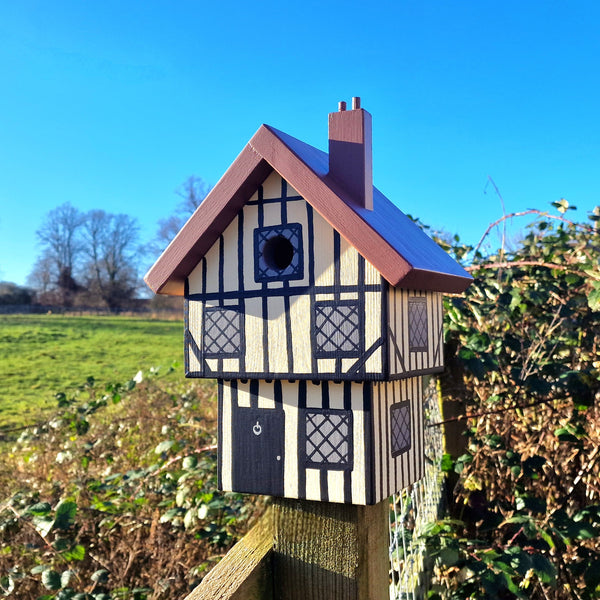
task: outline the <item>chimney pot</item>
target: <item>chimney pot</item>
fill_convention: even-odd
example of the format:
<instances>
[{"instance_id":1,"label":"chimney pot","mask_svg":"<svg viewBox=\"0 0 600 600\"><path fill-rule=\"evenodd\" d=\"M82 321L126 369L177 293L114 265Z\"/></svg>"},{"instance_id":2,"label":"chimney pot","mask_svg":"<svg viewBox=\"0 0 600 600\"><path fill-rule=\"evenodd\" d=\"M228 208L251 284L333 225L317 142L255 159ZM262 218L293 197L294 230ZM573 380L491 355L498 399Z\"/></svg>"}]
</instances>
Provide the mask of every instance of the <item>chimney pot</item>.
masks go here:
<instances>
[{"instance_id":1,"label":"chimney pot","mask_svg":"<svg viewBox=\"0 0 600 600\"><path fill-rule=\"evenodd\" d=\"M346 111L347 107L346 102L344 101L340 101L338 107L339 112L341 112Z\"/></svg>"},{"instance_id":2,"label":"chimney pot","mask_svg":"<svg viewBox=\"0 0 600 600\"><path fill-rule=\"evenodd\" d=\"M353 97L352 100L352 108L353 110L360 109L360 97Z\"/></svg>"}]
</instances>

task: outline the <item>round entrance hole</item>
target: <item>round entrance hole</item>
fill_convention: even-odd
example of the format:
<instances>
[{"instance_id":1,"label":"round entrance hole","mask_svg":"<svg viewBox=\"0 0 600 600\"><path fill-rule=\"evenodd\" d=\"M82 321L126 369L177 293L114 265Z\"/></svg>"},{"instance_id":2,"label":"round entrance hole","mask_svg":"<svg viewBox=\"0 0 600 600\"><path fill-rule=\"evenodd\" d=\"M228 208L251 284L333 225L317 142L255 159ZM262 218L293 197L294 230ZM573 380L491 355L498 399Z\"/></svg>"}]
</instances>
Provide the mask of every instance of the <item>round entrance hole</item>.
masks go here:
<instances>
[{"instance_id":1,"label":"round entrance hole","mask_svg":"<svg viewBox=\"0 0 600 600\"><path fill-rule=\"evenodd\" d=\"M294 249L292 244L285 236L277 235L266 241L263 248L263 257L265 262L269 268L281 271L285 269L291 264L294 254Z\"/></svg>"}]
</instances>

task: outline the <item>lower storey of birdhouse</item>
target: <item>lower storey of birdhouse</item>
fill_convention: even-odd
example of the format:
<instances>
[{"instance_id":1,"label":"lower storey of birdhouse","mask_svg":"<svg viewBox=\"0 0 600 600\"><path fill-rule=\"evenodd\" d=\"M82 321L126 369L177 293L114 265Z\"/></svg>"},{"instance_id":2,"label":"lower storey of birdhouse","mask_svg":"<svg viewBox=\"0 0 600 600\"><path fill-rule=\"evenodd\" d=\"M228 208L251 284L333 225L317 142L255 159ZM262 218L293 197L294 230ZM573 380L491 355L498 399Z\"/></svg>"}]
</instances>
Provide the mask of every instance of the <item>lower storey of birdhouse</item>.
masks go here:
<instances>
[{"instance_id":1,"label":"lower storey of birdhouse","mask_svg":"<svg viewBox=\"0 0 600 600\"><path fill-rule=\"evenodd\" d=\"M356 382L256 380L220 380L218 388L219 416L218 471L219 487L223 490L292 498L364 505L377 503L421 478L424 472L423 378L415 377L391 382Z\"/></svg>"}]
</instances>

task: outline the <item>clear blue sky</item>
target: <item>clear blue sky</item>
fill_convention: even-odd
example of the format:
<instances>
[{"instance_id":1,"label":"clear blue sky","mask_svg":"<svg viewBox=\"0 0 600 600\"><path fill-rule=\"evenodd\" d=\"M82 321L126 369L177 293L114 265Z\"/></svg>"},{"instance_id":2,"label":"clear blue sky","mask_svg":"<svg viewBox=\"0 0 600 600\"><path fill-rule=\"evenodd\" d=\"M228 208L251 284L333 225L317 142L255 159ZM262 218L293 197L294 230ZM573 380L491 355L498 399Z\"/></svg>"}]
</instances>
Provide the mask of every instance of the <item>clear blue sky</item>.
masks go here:
<instances>
[{"instance_id":1,"label":"clear blue sky","mask_svg":"<svg viewBox=\"0 0 600 600\"><path fill-rule=\"evenodd\" d=\"M337 102L357 94L373 117L374 183L406 212L473 243L501 213L500 202L486 181L491 175L503 194L507 211L547 207L561 197L578 206L581 219L600 201L597 191L600 159L600 2L590 1L395 0L391 2L322 1L283 2L116 0L89 1L4 0L0 2L0 278L23 284L38 254L35 235L47 212L66 201L83 210L97 208L138 217L145 241L154 236L158 219L171 213L179 201L174 191L192 173L215 184L261 123L267 123L322 149L327 146L327 113L336 110Z\"/></svg>"}]
</instances>

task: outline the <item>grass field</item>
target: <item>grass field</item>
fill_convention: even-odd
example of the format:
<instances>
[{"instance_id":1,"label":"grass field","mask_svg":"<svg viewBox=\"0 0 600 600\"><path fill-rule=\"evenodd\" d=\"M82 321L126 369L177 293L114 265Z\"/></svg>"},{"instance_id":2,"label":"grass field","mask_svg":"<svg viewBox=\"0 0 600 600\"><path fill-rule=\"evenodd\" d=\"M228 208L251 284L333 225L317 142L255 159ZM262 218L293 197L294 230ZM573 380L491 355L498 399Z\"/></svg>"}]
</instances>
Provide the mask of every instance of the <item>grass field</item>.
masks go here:
<instances>
[{"instance_id":1,"label":"grass field","mask_svg":"<svg viewBox=\"0 0 600 600\"><path fill-rule=\"evenodd\" d=\"M183 363L183 321L153 320L135 317L50 315L0 315L0 429L34 423L46 412L57 404L53 395L59 392L72 390L83 384L91 376L101 385L111 382L123 383L131 379L140 370L147 370L152 367L168 367L174 362ZM183 365L171 377L183 378Z\"/></svg>"}]
</instances>

